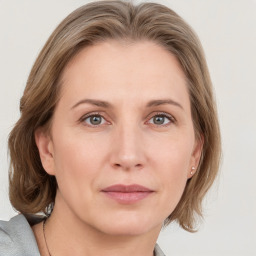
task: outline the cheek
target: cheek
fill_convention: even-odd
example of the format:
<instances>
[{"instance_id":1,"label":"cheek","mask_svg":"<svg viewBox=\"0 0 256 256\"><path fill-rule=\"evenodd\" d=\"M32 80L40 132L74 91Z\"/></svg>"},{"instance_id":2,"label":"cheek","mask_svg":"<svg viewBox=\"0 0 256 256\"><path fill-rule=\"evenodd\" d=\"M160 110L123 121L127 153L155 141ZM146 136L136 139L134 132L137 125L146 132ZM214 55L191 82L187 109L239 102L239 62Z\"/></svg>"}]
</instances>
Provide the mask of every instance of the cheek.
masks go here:
<instances>
[{"instance_id":1,"label":"cheek","mask_svg":"<svg viewBox=\"0 0 256 256\"><path fill-rule=\"evenodd\" d=\"M170 170L164 175L172 175L177 178L187 174L191 160L192 156L194 138L193 135L185 134L184 133L180 135L176 133L171 136L167 136L157 140L151 142L153 146L147 147L151 149L149 154L154 158L155 163L162 166L164 170Z\"/></svg>"},{"instance_id":2,"label":"cheek","mask_svg":"<svg viewBox=\"0 0 256 256\"><path fill-rule=\"evenodd\" d=\"M187 179L188 165L188 161L185 156L182 159L181 156L174 153L165 158L165 161L163 158L162 165L162 172L160 172L162 183L163 181L163 189L170 195L180 197L185 187Z\"/></svg>"},{"instance_id":3,"label":"cheek","mask_svg":"<svg viewBox=\"0 0 256 256\"><path fill-rule=\"evenodd\" d=\"M58 185L58 189L61 196L57 198L59 205L63 204L67 206L75 212L78 213L84 206L92 204L96 199L94 194L99 174L100 167L99 169L100 160L97 158L101 155L98 148L94 145L85 140L78 136L68 136L68 140L66 136L60 136L60 140L57 141L56 137L55 155L54 156L56 172L55 173Z\"/></svg>"},{"instance_id":4,"label":"cheek","mask_svg":"<svg viewBox=\"0 0 256 256\"><path fill-rule=\"evenodd\" d=\"M180 161L174 162L170 160L170 162L166 162L166 163L161 174L161 189L160 187L161 200L159 201L159 205L162 205L161 206L166 218L173 212L180 200L184 191L186 185L187 179L187 165L183 163L185 162Z\"/></svg>"},{"instance_id":5,"label":"cheek","mask_svg":"<svg viewBox=\"0 0 256 256\"><path fill-rule=\"evenodd\" d=\"M65 186L65 188L70 188L70 190L79 192L78 190L86 186L90 186L97 177L97 171L99 168L100 161L99 157L101 154L101 147L95 145L95 143L91 143L89 139L87 140L78 135L74 136L71 135L62 137L60 133L59 136L55 136L56 141L54 149L55 155L54 153L55 169L56 169L55 173L58 184L60 188Z\"/></svg>"},{"instance_id":6,"label":"cheek","mask_svg":"<svg viewBox=\"0 0 256 256\"><path fill-rule=\"evenodd\" d=\"M72 166L74 168L73 172L78 170L77 166L82 173L86 170L86 166L95 164L98 160L98 156L100 156L101 152L101 145L95 139L93 135L87 134L81 129L77 129L78 131L74 129L67 128L62 130L55 131L54 149L55 153L54 155L55 159L56 165L60 167L60 169L68 169L68 166Z\"/></svg>"},{"instance_id":7,"label":"cheek","mask_svg":"<svg viewBox=\"0 0 256 256\"><path fill-rule=\"evenodd\" d=\"M154 169L158 171L155 178L160 179L161 187L161 191L163 194L163 205L165 202L166 206L167 214L170 214L174 209L178 203L181 197L187 182L187 175L189 171L192 152L192 143L189 142L189 140L180 139L176 138L178 139L168 140L172 142L169 143L162 141L162 147L158 147L158 150L152 150L150 155L154 155Z\"/></svg>"}]
</instances>

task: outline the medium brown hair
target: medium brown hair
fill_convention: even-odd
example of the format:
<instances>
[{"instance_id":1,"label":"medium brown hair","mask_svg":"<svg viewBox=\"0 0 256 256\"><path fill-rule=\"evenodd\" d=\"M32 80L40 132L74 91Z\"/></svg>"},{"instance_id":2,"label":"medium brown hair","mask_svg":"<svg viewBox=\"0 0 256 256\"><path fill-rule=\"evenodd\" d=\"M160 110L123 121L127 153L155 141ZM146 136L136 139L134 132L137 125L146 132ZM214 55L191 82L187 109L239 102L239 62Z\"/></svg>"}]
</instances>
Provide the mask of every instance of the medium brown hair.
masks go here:
<instances>
[{"instance_id":1,"label":"medium brown hair","mask_svg":"<svg viewBox=\"0 0 256 256\"><path fill-rule=\"evenodd\" d=\"M185 230L194 231L195 217L202 214L202 200L215 179L219 168L220 150L220 133L210 77L202 48L197 37L190 27L173 11L163 5L152 3L142 3L138 5L123 1L100 1L85 5L77 9L62 21L52 34L41 51L33 66L23 95L20 102L21 116L10 134L9 140L10 166L10 187L9 194L12 205L23 214L33 214L41 212L47 213L47 209L54 203L57 186L55 177L47 174L43 168L35 141L34 135L36 128L49 126L56 105L60 97L61 75L68 62L83 48L101 41L112 39L133 41L146 40L155 42L177 57L186 76L191 105L192 118L197 138L204 137L202 154L197 171L193 177L188 180L182 197L176 208L165 221L166 225L175 219Z\"/></svg>"}]
</instances>

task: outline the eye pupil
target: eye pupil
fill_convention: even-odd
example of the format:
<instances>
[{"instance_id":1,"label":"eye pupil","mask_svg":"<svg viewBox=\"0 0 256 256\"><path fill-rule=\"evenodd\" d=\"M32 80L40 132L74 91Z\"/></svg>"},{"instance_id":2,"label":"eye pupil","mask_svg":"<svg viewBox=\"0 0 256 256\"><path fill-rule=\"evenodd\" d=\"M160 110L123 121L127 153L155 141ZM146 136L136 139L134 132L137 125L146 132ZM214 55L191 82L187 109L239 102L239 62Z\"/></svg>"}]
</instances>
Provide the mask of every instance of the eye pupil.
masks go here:
<instances>
[{"instance_id":1,"label":"eye pupil","mask_svg":"<svg viewBox=\"0 0 256 256\"><path fill-rule=\"evenodd\" d=\"M90 116L90 120L91 124L96 125L97 125L101 124L102 118L99 116L92 116L91 118Z\"/></svg>"},{"instance_id":2,"label":"eye pupil","mask_svg":"<svg viewBox=\"0 0 256 256\"><path fill-rule=\"evenodd\" d=\"M153 118L154 124L163 124L165 120L165 117L161 116L156 116Z\"/></svg>"}]
</instances>

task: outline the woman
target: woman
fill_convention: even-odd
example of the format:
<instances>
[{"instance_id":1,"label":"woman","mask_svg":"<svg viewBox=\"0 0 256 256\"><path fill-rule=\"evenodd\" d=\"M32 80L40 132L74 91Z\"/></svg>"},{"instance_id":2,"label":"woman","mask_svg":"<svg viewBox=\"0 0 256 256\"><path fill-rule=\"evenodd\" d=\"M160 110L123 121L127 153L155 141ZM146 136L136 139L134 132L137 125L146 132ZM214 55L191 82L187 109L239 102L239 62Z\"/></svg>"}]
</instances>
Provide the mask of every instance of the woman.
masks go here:
<instances>
[{"instance_id":1,"label":"woman","mask_svg":"<svg viewBox=\"0 0 256 256\"><path fill-rule=\"evenodd\" d=\"M21 214L6 222L0 224L0 246L2 255L134 255L157 256L164 255L156 241L162 226L177 220L181 227L191 232L195 230L195 218L201 215L201 202L217 175L220 153L220 135L211 83L202 49L197 38L189 26L173 11L159 4L145 3L137 6L123 1L100 1L83 6L72 13L56 28L39 55L32 69L20 104L21 116L8 138L11 161L10 184L10 202ZM38 217L39 212L43 217Z\"/></svg>"}]
</instances>

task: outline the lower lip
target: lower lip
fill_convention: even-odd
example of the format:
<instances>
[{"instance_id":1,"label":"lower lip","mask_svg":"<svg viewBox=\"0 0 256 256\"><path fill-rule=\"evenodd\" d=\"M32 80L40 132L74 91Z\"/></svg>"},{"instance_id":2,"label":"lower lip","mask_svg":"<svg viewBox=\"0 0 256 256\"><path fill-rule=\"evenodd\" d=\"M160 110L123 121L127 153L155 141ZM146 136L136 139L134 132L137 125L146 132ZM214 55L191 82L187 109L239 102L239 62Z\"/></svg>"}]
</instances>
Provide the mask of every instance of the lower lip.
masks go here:
<instances>
[{"instance_id":1,"label":"lower lip","mask_svg":"<svg viewBox=\"0 0 256 256\"><path fill-rule=\"evenodd\" d=\"M118 203L125 204L132 204L142 200L146 198L152 194L154 192L149 191L145 191L141 192L140 191L134 192L114 192L108 191L110 192L103 191L104 194L110 198L118 202Z\"/></svg>"}]
</instances>

